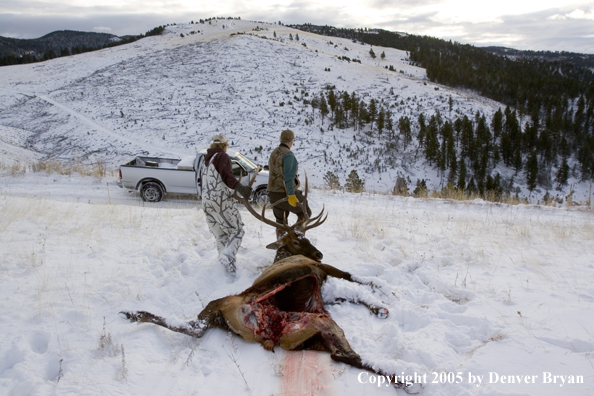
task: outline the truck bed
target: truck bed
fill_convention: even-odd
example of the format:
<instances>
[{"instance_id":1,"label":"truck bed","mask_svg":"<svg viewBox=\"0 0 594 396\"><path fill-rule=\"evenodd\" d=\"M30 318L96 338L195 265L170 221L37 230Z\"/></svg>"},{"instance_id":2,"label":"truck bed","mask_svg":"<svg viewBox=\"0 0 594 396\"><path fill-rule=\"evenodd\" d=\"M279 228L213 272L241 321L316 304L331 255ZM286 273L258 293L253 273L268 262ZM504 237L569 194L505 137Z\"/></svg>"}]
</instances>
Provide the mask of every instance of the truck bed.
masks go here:
<instances>
[{"instance_id":1,"label":"truck bed","mask_svg":"<svg viewBox=\"0 0 594 396\"><path fill-rule=\"evenodd\" d=\"M146 167L154 168L173 169L184 170L189 171L193 171L193 163L194 157L187 158L181 159L165 158L153 157L147 157L137 156L130 162L125 164L125 166Z\"/></svg>"}]
</instances>

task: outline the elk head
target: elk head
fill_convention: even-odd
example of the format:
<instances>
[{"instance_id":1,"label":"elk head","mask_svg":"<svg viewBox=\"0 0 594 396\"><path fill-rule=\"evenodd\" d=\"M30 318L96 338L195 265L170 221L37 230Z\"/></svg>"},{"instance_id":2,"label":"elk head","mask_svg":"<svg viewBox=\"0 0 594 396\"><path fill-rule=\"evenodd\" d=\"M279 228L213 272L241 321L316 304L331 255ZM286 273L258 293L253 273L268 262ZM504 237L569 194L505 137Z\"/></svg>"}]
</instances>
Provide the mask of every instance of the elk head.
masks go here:
<instances>
[{"instance_id":1,"label":"elk head","mask_svg":"<svg viewBox=\"0 0 594 396\"><path fill-rule=\"evenodd\" d=\"M265 217L265 213L267 206L265 203L262 209L262 213L258 213L251 205L248 199L236 197L241 200L252 215L261 221L276 228L278 240L266 246L266 248L276 250L275 262L290 256L302 255L320 263L324 255L305 237L305 232L322 224L326 221L327 215L323 217L324 209L317 216L310 218L306 209L307 207L308 181L306 173L305 175L305 182L304 203L298 203L302 209L304 214L303 218L291 226L278 223ZM287 201L286 197L269 206L273 207Z\"/></svg>"}]
</instances>

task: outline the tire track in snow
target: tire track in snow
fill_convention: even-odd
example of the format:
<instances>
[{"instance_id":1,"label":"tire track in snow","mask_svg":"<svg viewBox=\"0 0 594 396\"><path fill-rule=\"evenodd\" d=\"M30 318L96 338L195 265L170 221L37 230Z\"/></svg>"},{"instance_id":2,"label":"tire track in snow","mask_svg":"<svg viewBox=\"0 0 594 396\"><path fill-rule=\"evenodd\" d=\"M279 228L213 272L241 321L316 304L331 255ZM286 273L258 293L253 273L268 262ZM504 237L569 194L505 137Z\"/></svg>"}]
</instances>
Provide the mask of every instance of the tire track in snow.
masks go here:
<instances>
[{"instance_id":1,"label":"tire track in snow","mask_svg":"<svg viewBox=\"0 0 594 396\"><path fill-rule=\"evenodd\" d=\"M171 154L181 157L192 155L190 154L192 153L176 151L165 147L137 141L120 135L102 126L92 119L78 112L67 106L52 99L45 95L33 94L20 92L5 88L0 88L2 90L13 94L26 96L30 98L38 98L57 107L71 115L84 123L108 136L112 137L114 140L132 144L133 146L156 153ZM125 145L121 145L122 150Z\"/></svg>"}]
</instances>

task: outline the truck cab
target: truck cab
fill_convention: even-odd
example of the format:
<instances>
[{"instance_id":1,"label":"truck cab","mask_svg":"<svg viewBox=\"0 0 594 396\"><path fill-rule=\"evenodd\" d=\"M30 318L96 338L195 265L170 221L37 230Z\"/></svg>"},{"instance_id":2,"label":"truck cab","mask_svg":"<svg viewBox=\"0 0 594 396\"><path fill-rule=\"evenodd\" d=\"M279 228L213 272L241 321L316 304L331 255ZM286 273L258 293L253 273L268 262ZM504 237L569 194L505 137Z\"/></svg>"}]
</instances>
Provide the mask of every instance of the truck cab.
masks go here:
<instances>
[{"instance_id":1,"label":"truck cab","mask_svg":"<svg viewBox=\"0 0 594 396\"><path fill-rule=\"evenodd\" d=\"M117 183L119 187L138 191L145 202L157 202L163 199L167 193L194 194L201 196L201 185L199 170L207 150L203 149L194 156L177 159L171 158L149 157L138 156L131 161L121 166ZM268 172L236 150L230 150L226 152L231 158L233 174L243 184L248 184L255 171L260 169L252 187L253 191L251 200L258 204L263 204L267 197Z\"/></svg>"}]
</instances>

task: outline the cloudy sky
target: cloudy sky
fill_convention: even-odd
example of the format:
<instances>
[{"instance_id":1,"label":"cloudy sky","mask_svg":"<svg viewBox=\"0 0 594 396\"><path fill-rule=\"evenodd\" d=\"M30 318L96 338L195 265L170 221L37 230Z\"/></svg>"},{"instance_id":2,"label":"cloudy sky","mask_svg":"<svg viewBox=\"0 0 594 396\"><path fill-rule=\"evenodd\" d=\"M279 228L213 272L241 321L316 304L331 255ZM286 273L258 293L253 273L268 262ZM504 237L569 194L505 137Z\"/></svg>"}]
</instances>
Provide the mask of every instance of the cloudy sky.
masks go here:
<instances>
[{"instance_id":1,"label":"cloudy sky","mask_svg":"<svg viewBox=\"0 0 594 396\"><path fill-rule=\"evenodd\" d=\"M522 49L580 52L594 54L594 0L504 0L488 1L466 0L301 0L284 2L273 0L240 1L236 0L64 0L0 0L0 36L20 38L37 38L56 30L75 30L105 32L120 35L144 33L156 26L171 23L183 23L216 16L231 16L249 20L273 22L280 21L285 24L308 23L352 28L367 27L378 27L383 29L437 37L479 46L496 45Z\"/></svg>"}]
</instances>

